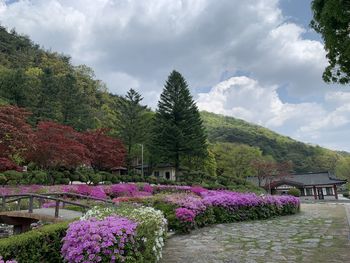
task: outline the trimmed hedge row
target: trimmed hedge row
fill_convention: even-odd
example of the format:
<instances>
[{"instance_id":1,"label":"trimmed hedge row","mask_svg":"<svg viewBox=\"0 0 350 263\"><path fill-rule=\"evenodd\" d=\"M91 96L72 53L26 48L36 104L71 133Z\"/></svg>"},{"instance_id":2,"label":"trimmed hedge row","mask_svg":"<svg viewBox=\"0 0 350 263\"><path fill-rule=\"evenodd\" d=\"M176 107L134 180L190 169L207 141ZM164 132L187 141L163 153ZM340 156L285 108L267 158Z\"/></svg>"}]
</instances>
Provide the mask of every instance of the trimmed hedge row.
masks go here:
<instances>
[{"instance_id":1,"label":"trimmed hedge row","mask_svg":"<svg viewBox=\"0 0 350 263\"><path fill-rule=\"evenodd\" d=\"M32 230L22 234L9 237L10 238L0 239L0 254L4 260L16 259L20 263L58 263L63 262L61 255L61 241L65 234L69 223L65 222L64 223L60 223L44 226L38 229Z\"/></svg>"}]
</instances>

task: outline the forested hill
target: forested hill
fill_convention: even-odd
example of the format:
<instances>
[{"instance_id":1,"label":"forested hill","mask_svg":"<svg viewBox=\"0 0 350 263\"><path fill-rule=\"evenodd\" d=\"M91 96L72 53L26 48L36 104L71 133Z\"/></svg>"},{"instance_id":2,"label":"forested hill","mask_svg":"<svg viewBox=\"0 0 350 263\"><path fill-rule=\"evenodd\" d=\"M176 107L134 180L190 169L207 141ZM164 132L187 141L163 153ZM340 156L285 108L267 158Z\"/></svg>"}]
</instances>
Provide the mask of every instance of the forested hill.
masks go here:
<instances>
[{"instance_id":1,"label":"forested hill","mask_svg":"<svg viewBox=\"0 0 350 263\"><path fill-rule=\"evenodd\" d=\"M84 65L77 66L73 66L69 57L64 55L42 49L28 38L20 35L13 31L9 32L4 28L0 26L0 104L8 103L24 107L33 113L30 120L34 124L41 120L54 120L63 124L70 125L79 130L84 130L90 128L107 127L115 121L115 109L118 96L114 96L108 93L106 88L101 81L96 80L92 69Z\"/></svg>"},{"instance_id":2,"label":"forested hill","mask_svg":"<svg viewBox=\"0 0 350 263\"><path fill-rule=\"evenodd\" d=\"M298 172L306 172L330 170L334 170L337 160L347 153L340 153L317 146L309 145L281 135L261 126L255 125L239 119L234 118L207 112L200 112L207 130L210 143L220 142L246 144L250 146L257 147L262 151L263 155L270 155L277 161L292 161L294 165L294 170Z\"/></svg>"}]
</instances>

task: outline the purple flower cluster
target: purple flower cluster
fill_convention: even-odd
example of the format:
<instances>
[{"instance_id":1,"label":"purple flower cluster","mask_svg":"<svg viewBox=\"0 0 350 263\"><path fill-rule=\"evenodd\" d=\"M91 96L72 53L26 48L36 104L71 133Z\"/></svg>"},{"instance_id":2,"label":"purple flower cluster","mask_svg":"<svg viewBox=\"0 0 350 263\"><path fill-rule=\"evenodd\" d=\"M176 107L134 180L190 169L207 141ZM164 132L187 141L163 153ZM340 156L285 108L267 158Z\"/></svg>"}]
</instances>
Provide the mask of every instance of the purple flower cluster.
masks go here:
<instances>
[{"instance_id":1,"label":"purple flower cluster","mask_svg":"<svg viewBox=\"0 0 350 263\"><path fill-rule=\"evenodd\" d=\"M177 218L182 222L189 222L191 223L195 221L196 214L192 210L185 208L177 208L175 211L176 218Z\"/></svg>"},{"instance_id":2,"label":"purple flower cluster","mask_svg":"<svg viewBox=\"0 0 350 263\"><path fill-rule=\"evenodd\" d=\"M103 186L96 186L92 188L89 194L92 197L103 199L107 199L107 195L102 187Z\"/></svg>"},{"instance_id":3,"label":"purple flower cluster","mask_svg":"<svg viewBox=\"0 0 350 263\"><path fill-rule=\"evenodd\" d=\"M19 263L17 261L13 259L9 260L4 260L2 256L0 256L0 263Z\"/></svg>"},{"instance_id":4,"label":"purple flower cluster","mask_svg":"<svg viewBox=\"0 0 350 263\"><path fill-rule=\"evenodd\" d=\"M273 196L269 195L263 197L263 201L267 204L274 205L278 207L280 207L286 205L292 205L297 207L300 205L300 201L299 198L292 196L288 195L282 196Z\"/></svg>"},{"instance_id":5,"label":"purple flower cluster","mask_svg":"<svg viewBox=\"0 0 350 263\"><path fill-rule=\"evenodd\" d=\"M81 263L106 262L123 262L128 255L133 249L134 240L137 223L125 218L113 216L109 216L102 220L98 220L94 218L87 220L76 221L70 224L65 237L63 239L63 245L61 251L64 258L67 262L74 263L83 262Z\"/></svg>"},{"instance_id":6,"label":"purple flower cluster","mask_svg":"<svg viewBox=\"0 0 350 263\"><path fill-rule=\"evenodd\" d=\"M255 195L256 194L250 193L240 193L228 191L208 191L202 193L203 201L207 206L216 206L225 208L229 209L233 209L245 206L249 207L262 205L264 203L262 198Z\"/></svg>"},{"instance_id":7,"label":"purple flower cluster","mask_svg":"<svg viewBox=\"0 0 350 263\"><path fill-rule=\"evenodd\" d=\"M195 214L196 215L205 211L206 210L206 206L201 197L192 194L188 194L178 193L179 194L174 194L168 195L165 197L165 201L176 205L179 207L185 208L190 210L194 212Z\"/></svg>"},{"instance_id":8,"label":"purple flower cluster","mask_svg":"<svg viewBox=\"0 0 350 263\"><path fill-rule=\"evenodd\" d=\"M216 206L234 210L234 209L242 207L254 207L263 205L267 204L268 205L273 205L279 207L286 205L292 205L298 207L300 203L299 198L292 196L270 196L272 195L262 196L262 197L252 193L240 193L228 191L208 191L206 192L202 192L201 194L203 198L203 202L208 206Z\"/></svg>"}]
</instances>

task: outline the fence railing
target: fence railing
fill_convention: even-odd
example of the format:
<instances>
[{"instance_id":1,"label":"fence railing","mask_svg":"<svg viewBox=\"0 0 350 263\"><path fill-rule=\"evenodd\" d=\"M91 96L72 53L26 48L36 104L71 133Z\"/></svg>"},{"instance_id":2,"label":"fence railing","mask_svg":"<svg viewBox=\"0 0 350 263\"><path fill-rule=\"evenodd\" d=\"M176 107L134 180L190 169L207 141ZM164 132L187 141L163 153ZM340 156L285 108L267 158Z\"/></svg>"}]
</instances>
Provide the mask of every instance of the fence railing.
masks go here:
<instances>
[{"instance_id":1,"label":"fence railing","mask_svg":"<svg viewBox=\"0 0 350 263\"><path fill-rule=\"evenodd\" d=\"M5 211L7 204L17 202L16 207L17 210L20 210L21 206L21 201L27 199L29 200L28 205L28 212L33 214L34 206L34 200L37 199L40 209L45 200L55 201L55 217L58 218L59 214L60 205L62 202L62 209L67 204L77 206L82 208L84 212L91 207L89 205L64 199L64 198L85 199L95 201L103 202L107 205L116 205L112 201L100 198L93 197L85 195L71 193L59 192L53 192L55 193L33 194L30 193L26 194L18 194L2 195L1 198L2 210Z\"/></svg>"}]
</instances>

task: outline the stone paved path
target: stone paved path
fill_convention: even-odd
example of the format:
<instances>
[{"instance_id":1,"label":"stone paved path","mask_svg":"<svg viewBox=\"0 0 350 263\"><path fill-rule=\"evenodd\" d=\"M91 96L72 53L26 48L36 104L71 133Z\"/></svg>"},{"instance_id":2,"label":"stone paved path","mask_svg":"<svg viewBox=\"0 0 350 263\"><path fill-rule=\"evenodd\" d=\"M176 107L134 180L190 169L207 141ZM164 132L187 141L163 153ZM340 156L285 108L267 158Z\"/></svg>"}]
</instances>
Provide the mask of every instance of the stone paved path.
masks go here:
<instances>
[{"instance_id":1,"label":"stone paved path","mask_svg":"<svg viewBox=\"0 0 350 263\"><path fill-rule=\"evenodd\" d=\"M217 225L196 230L189 235L175 235L168 240L164 250L162 263L228 263L245 262L249 263L304 262L331 262L338 263L350 262L349 228L344 204L302 204L301 213L296 215L281 217L269 220L234 223Z\"/></svg>"},{"instance_id":2,"label":"stone paved path","mask_svg":"<svg viewBox=\"0 0 350 263\"><path fill-rule=\"evenodd\" d=\"M59 211L59 218L66 220L69 220L81 217L82 216L82 212L70 210L60 208ZM45 215L54 216L55 214L55 208L42 208L38 209L34 209L33 212L38 214Z\"/></svg>"}]
</instances>

